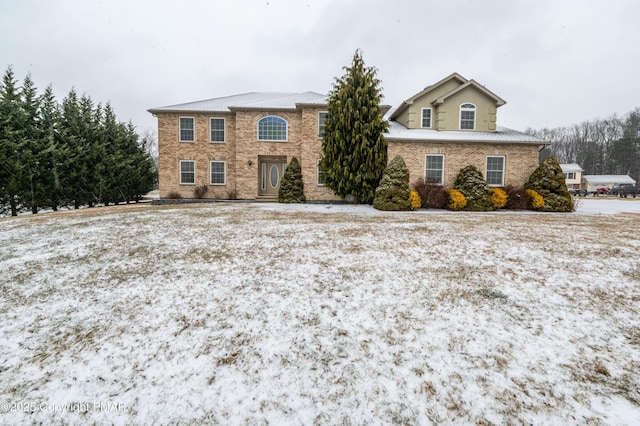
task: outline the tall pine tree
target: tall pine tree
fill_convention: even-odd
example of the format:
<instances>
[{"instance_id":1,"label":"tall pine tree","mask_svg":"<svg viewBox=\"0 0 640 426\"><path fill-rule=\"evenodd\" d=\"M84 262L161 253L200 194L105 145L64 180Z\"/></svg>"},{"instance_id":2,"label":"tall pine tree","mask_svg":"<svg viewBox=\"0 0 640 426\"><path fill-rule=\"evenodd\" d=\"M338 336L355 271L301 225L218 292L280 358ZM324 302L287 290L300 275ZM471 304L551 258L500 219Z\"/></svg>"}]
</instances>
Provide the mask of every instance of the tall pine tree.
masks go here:
<instances>
[{"instance_id":1,"label":"tall pine tree","mask_svg":"<svg viewBox=\"0 0 640 426\"><path fill-rule=\"evenodd\" d=\"M324 156L321 162L325 185L341 198L352 197L356 203L362 202L369 203L373 201L375 192L387 164L387 144L383 134L387 129L388 125L379 106L382 96L380 86L380 80L376 78L377 69L370 67L366 67L359 49L354 55L351 67L345 67L346 74L336 80L332 90L329 94L328 117L325 122L325 133L322 146Z\"/></svg>"},{"instance_id":2,"label":"tall pine tree","mask_svg":"<svg viewBox=\"0 0 640 426\"><path fill-rule=\"evenodd\" d=\"M21 96L12 68L8 67L4 75L0 87L0 202L3 208L10 210L12 216L17 216L24 187L22 180L23 174L21 159L23 128L22 130L23 115L20 108Z\"/></svg>"}]
</instances>

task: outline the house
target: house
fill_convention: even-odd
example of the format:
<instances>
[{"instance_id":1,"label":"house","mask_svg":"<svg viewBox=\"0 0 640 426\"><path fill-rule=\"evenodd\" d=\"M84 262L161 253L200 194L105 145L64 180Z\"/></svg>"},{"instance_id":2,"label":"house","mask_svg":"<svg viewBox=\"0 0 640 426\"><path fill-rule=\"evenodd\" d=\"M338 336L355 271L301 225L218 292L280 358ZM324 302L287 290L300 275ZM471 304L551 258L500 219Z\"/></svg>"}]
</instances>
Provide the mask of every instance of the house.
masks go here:
<instances>
[{"instance_id":1,"label":"house","mask_svg":"<svg viewBox=\"0 0 640 426\"><path fill-rule=\"evenodd\" d=\"M205 197L262 200L275 200L285 168L293 156L297 157L301 166L306 198L310 201L329 201L338 199L323 183L319 162L322 157L322 141L328 101L325 95L312 92L298 93L253 93L244 94L162 107L148 110L158 118L159 170L159 190L161 198L180 197L193 198L195 187L203 185L209 189ZM489 184L494 186L515 185L521 187L538 165L538 152L549 142L497 125L497 108L505 104L504 100L473 80L468 80L455 73L407 99L388 115L389 129L387 134L389 159L401 154L410 170L411 182L424 178L435 183L451 186L459 170L468 165L474 165L482 171ZM386 114L389 107L381 107Z\"/></svg>"},{"instance_id":2,"label":"house","mask_svg":"<svg viewBox=\"0 0 640 426\"><path fill-rule=\"evenodd\" d=\"M568 189L581 189L582 177L582 172L584 171L578 164L574 163L568 164L560 164L562 170L565 175L565 179L566 183Z\"/></svg>"},{"instance_id":3,"label":"house","mask_svg":"<svg viewBox=\"0 0 640 426\"><path fill-rule=\"evenodd\" d=\"M635 185L637 182L627 175L583 175L582 180L583 188L590 192L595 191L597 188L604 187L610 188L617 185L622 184L630 184Z\"/></svg>"}]
</instances>

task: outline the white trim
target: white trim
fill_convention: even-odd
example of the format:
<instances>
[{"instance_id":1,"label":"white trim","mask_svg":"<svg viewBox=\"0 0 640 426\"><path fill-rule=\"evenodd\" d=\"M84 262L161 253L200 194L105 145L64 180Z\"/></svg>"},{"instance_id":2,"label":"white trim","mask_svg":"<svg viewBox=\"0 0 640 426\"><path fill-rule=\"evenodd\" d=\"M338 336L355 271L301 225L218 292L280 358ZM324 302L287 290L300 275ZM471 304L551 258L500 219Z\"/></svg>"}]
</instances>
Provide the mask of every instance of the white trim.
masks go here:
<instances>
[{"instance_id":1,"label":"white trim","mask_svg":"<svg viewBox=\"0 0 640 426\"><path fill-rule=\"evenodd\" d=\"M227 132L226 125L226 119L223 117L209 117L209 141L212 143L226 143L226 136ZM214 119L223 121L223 130L222 128L223 134L223 140L221 141L213 141L211 136L212 132L211 121Z\"/></svg>"},{"instance_id":2,"label":"white trim","mask_svg":"<svg viewBox=\"0 0 640 426\"><path fill-rule=\"evenodd\" d=\"M504 186L505 177L506 169L506 156L502 155L488 155L486 156L485 165L485 179L487 179L487 183L491 186L498 186L496 187ZM493 184L488 182L488 162L489 158L502 158L501 183L498 184L494 183Z\"/></svg>"},{"instance_id":3,"label":"white trim","mask_svg":"<svg viewBox=\"0 0 640 426\"><path fill-rule=\"evenodd\" d=\"M194 143L196 138L195 123L195 117L189 116L179 116L178 125L178 138L179 142L181 142ZM191 140L182 140L182 133L181 120L184 119L191 119L193 123L193 129L189 129L193 131L193 139Z\"/></svg>"},{"instance_id":4,"label":"white trim","mask_svg":"<svg viewBox=\"0 0 640 426\"><path fill-rule=\"evenodd\" d=\"M178 170L179 184L182 185L195 185L196 179L196 164L195 160L179 160L179 166ZM193 163L193 182L183 182L182 179L182 164L184 163Z\"/></svg>"},{"instance_id":5,"label":"white trim","mask_svg":"<svg viewBox=\"0 0 640 426\"><path fill-rule=\"evenodd\" d=\"M226 174L227 170L226 165L226 161L222 160L210 160L209 176L210 178L210 185L222 186L226 185ZM213 175L212 168L213 163L222 163L224 166L223 179L223 183L214 183L212 177L213 179Z\"/></svg>"},{"instance_id":6,"label":"white trim","mask_svg":"<svg viewBox=\"0 0 640 426\"><path fill-rule=\"evenodd\" d=\"M317 133L318 139L322 139L324 135L320 135L320 114L327 114L327 119L328 117L328 111L318 111L317 116ZM326 129L326 124L325 127ZM325 119L326 121L326 118Z\"/></svg>"},{"instance_id":7,"label":"white trim","mask_svg":"<svg viewBox=\"0 0 640 426\"><path fill-rule=\"evenodd\" d=\"M261 142L288 142L289 127L288 122L287 120L282 117L275 115L267 115L257 120L256 124L257 136L257 140ZM260 139L260 132L259 130L260 122L265 119L270 117L279 118L285 122L285 138L284 140L278 139Z\"/></svg>"},{"instance_id":8,"label":"white trim","mask_svg":"<svg viewBox=\"0 0 640 426\"><path fill-rule=\"evenodd\" d=\"M432 128L433 126L433 109L431 108L422 108L421 111L420 122L421 126L419 127L424 128ZM430 111L429 118L429 126L424 126L424 112L425 110L429 110Z\"/></svg>"},{"instance_id":9,"label":"white trim","mask_svg":"<svg viewBox=\"0 0 640 426\"><path fill-rule=\"evenodd\" d=\"M477 112L477 106L474 104L469 102L465 102L459 106L459 130L475 130L476 128ZM473 127L470 129L463 129L462 126L462 117L463 107L466 105L472 105L474 109L468 108L464 108L465 111L469 111L473 110L474 115L473 120ZM466 120L464 121L468 121L470 120Z\"/></svg>"},{"instance_id":10,"label":"white trim","mask_svg":"<svg viewBox=\"0 0 640 426\"><path fill-rule=\"evenodd\" d=\"M433 154L427 153L425 155L424 170L424 174L423 174L425 182L428 183L427 180L427 172L428 158L426 157L433 156L437 156L442 157L442 167L440 179L440 182L435 184L442 185L444 185L444 181L445 161L445 155L443 154Z\"/></svg>"}]
</instances>

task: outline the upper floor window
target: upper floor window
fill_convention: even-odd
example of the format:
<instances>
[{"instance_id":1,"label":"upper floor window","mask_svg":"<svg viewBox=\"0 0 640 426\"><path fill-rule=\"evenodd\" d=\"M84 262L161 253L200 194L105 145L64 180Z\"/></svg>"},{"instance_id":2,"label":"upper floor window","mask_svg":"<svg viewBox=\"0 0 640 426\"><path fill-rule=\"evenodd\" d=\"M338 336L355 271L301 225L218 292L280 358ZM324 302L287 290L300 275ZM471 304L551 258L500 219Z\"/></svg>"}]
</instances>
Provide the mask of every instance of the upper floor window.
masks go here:
<instances>
[{"instance_id":1,"label":"upper floor window","mask_svg":"<svg viewBox=\"0 0 640 426\"><path fill-rule=\"evenodd\" d=\"M277 116L268 116L258 120L258 140L263 141L287 141L287 121Z\"/></svg>"},{"instance_id":2,"label":"upper floor window","mask_svg":"<svg viewBox=\"0 0 640 426\"><path fill-rule=\"evenodd\" d=\"M194 117L179 117L179 140L182 142L194 142Z\"/></svg>"},{"instance_id":3,"label":"upper floor window","mask_svg":"<svg viewBox=\"0 0 640 426\"><path fill-rule=\"evenodd\" d=\"M318 115L318 137L322 139L325 133L325 122L328 117L328 112L319 112Z\"/></svg>"},{"instance_id":4,"label":"upper floor window","mask_svg":"<svg viewBox=\"0 0 640 426\"><path fill-rule=\"evenodd\" d=\"M460 130L475 130L475 124L476 106L470 103L466 103L461 105L460 110Z\"/></svg>"},{"instance_id":5,"label":"upper floor window","mask_svg":"<svg viewBox=\"0 0 640 426\"><path fill-rule=\"evenodd\" d=\"M444 164L444 155L438 154L433 155L427 155L425 165L425 182L433 184L443 184Z\"/></svg>"},{"instance_id":6,"label":"upper floor window","mask_svg":"<svg viewBox=\"0 0 640 426\"><path fill-rule=\"evenodd\" d=\"M576 173L574 172L568 172L563 174L565 174L565 179L567 180L571 180L576 178Z\"/></svg>"},{"instance_id":7,"label":"upper floor window","mask_svg":"<svg viewBox=\"0 0 640 426\"><path fill-rule=\"evenodd\" d=\"M421 127L424 128L431 128L432 124L431 125L432 109L430 108L422 108L422 118Z\"/></svg>"},{"instance_id":8,"label":"upper floor window","mask_svg":"<svg viewBox=\"0 0 640 426\"><path fill-rule=\"evenodd\" d=\"M504 186L505 156L488 156L486 166L486 180L489 185L494 186Z\"/></svg>"},{"instance_id":9,"label":"upper floor window","mask_svg":"<svg viewBox=\"0 0 640 426\"><path fill-rule=\"evenodd\" d=\"M225 142L225 118L210 118L210 142Z\"/></svg>"}]
</instances>

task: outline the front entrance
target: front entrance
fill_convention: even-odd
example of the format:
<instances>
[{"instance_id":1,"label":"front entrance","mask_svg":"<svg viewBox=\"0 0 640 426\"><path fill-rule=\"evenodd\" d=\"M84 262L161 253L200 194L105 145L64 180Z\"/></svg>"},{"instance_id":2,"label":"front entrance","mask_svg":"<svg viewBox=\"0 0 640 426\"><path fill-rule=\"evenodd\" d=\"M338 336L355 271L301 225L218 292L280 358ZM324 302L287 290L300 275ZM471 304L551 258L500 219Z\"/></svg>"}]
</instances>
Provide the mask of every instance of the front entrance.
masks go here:
<instances>
[{"instance_id":1,"label":"front entrance","mask_svg":"<svg viewBox=\"0 0 640 426\"><path fill-rule=\"evenodd\" d=\"M281 181L287 166L286 157L265 157L259 156L259 186L258 195L261 196L277 197L278 195Z\"/></svg>"}]
</instances>

